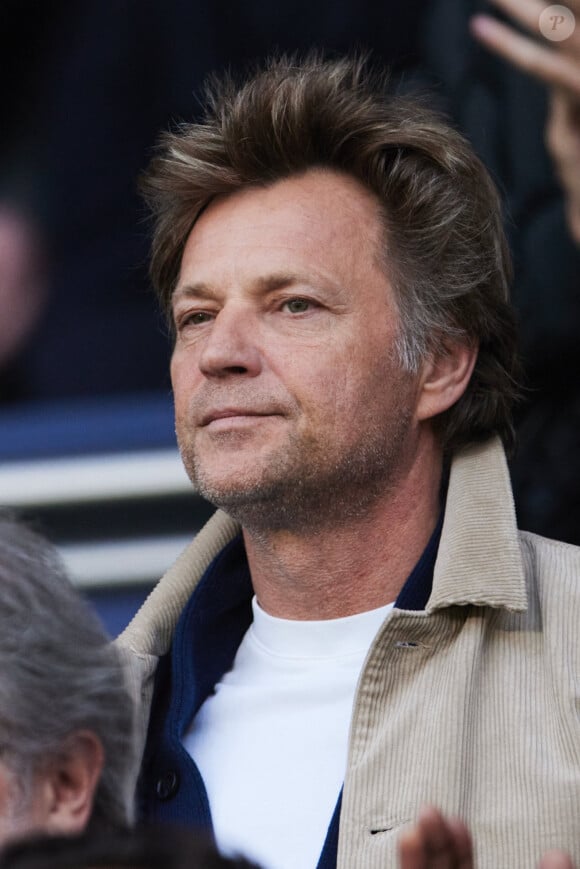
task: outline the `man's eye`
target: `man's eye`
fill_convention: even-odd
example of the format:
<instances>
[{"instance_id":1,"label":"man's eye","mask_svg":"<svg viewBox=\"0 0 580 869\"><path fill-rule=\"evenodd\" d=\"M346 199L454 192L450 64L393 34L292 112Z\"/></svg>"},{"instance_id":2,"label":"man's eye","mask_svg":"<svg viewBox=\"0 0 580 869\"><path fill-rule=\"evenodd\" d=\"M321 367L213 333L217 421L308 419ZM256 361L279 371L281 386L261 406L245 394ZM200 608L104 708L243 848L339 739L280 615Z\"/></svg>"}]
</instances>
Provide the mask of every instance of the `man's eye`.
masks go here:
<instances>
[{"instance_id":1,"label":"man's eye","mask_svg":"<svg viewBox=\"0 0 580 869\"><path fill-rule=\"evenodd\" d=\"M182 329L190 325L194 326L202 324L210 320L211 316L208 312L202 311L197 311L189 313L178 319L178 328Z\"/></svg>"},{"instance_id":2,"label":"man's eye","mask_svg":"<svg viewBox=\"0 0 580 869\"><path fill-rule=\"evenodd\" d=\"M311 304L309 300L301 298L294 298L296 299L291 299L285 302L285 306L290 313L294 314L303 313L311 308Z\"/></svg>"}]
</instances>

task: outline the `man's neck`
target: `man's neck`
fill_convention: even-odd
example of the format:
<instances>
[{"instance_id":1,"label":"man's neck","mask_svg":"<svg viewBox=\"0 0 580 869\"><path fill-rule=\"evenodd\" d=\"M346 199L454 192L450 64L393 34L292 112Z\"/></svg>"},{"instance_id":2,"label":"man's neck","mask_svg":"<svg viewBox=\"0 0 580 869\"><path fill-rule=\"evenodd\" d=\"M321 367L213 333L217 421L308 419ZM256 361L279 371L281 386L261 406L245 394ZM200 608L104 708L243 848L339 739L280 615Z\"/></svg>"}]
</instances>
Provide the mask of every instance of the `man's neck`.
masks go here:
<instances>
[{"instance_id":1,"label":"man's neck","mask_svg":"<svg viewBox=\"0 0 580 869\"><path fill-rule=\"evenodd\" d=\"M318 526L310 533L281 530L257 534L244 530L244 537L254 590L261 607L270 614L281 618L305 620L338 618L377 608L395 600L424 549L437 522L440 509L441 455L418 458L398 486L375 502L363 518L327 528Z\"/></svg>"}]
</instances>

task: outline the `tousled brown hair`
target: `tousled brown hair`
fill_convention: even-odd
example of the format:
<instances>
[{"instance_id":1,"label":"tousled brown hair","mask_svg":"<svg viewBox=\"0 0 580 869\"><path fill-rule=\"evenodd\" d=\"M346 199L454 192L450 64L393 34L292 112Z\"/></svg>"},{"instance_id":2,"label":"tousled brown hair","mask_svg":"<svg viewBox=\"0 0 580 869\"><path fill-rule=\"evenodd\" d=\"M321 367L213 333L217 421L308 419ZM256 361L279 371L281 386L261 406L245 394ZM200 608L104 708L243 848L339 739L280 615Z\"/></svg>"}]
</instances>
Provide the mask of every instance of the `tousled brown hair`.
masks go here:
<instances>
[{"instance_id":1,"label":"tousled brown hair","mask_svg":"<svg viewBox=\"0 0 580 869\"><path fill-rule=\"evenodd\" d=\"M503 227L499 196L490 176L465 139L419 98L401 97L389 91L386 76L373 72L363 57L325 61L313 53L302 60L284 57L273 59L239 86L230 76L209 80L204 119L164 134L142 186L155 218L151 265L151 276L165 310L169 312L186 240L199 213L211 199L250 186L264 186L320 166L352 175L377 196L384 220L384 266L396 296L402 324L398 347L401 364L412 372L430 351L444 351L452 340L479 346L477 362L466 392L454 406L433 421L448 452L498 433L509 447L513 440L511 413L518 372L514 313L507 296L512 271Z\"/></svg>"}]
</instances>

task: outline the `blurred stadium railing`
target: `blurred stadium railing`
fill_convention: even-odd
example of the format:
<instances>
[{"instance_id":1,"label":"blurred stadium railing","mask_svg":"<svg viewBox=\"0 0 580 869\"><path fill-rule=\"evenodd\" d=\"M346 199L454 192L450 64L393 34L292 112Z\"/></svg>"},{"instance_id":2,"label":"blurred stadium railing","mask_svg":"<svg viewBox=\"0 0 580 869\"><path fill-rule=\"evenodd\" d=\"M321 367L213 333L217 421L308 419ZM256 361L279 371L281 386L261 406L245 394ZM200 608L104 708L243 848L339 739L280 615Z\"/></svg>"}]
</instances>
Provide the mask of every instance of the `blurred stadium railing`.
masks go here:
<instances>
[{"instance_id":1,"label":"blurred stadium railing","mask_svg":"<svg viewBox=\"0 0 580 869\"><path fill-rule=\"evenodd\" d=\"M0 504L28 521L53 541L60 551L74 581L93 602L112 635L122 629L157 580L208 518L214 508L194 493L186 475L175 444L172 401L170 396L156 394L85 400L56 404L32 403L0 411Z\"/></svg>"}]
</instances>

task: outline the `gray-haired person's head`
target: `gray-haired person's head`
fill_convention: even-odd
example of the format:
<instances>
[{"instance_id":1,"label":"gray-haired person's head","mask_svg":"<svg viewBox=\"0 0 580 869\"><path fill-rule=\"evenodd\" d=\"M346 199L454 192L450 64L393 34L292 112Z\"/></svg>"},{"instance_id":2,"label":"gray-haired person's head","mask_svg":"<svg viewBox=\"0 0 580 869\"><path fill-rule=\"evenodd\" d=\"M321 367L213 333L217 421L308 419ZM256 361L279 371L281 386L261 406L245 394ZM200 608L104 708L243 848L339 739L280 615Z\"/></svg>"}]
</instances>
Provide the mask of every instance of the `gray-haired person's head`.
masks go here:
<instances>
[{"instance_id":1,"label":"gray-haired person's head","mask_svg":"<svg viewBox=\"0 0 580 869\"><path fill-rule=\"evenodd\" d=\"M134 710L126 685L124 671L117 653L96 617L69 581L56 551L45 539L8 516L0 515L0 760L10 772L18 792L18 801L23 808L32 797L31 790L35 779L49 761L62 755L74 734L88 731L96 736L104 749L104 766L95 795L91 823L115 826L132 822L135 765L134 730Z\"/></svg>"},{"instance_id":2,"label":"gray-haired person's head","mask_svg":"<svg viewBox=\"0 0 580 869\"><path fill-rule=\"evenodd\" d=\"M500 199L490 176L465 139L421 100L398 96L389 89L384 77L371 74L361 58L324 61L314 54L305 59L277 58L239 86L228 77L210 82L205 116L200 123L185 125L163 136L142 187L156 218L151 265L152 280L168 313L186 241L198 215L211 199L250 186L267 186L315 167L328 167L353 176L375 195L381 207L384 233L383 263L394 290L402 320L398 344L400 365L415 372L429 352L445 350L451 340L480 347L471 382L457 403L434 420L443 446L450 451L498 432L509 445L513 437L511 414L518 370L514 313L507 299L511 268L502 222Z\"/></svg>"}]
</instances>

